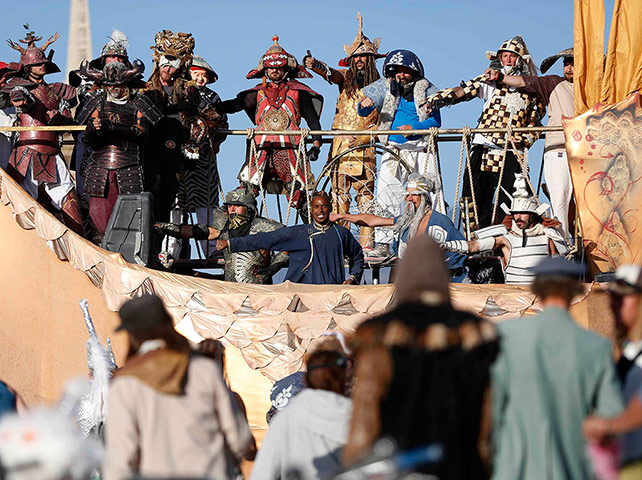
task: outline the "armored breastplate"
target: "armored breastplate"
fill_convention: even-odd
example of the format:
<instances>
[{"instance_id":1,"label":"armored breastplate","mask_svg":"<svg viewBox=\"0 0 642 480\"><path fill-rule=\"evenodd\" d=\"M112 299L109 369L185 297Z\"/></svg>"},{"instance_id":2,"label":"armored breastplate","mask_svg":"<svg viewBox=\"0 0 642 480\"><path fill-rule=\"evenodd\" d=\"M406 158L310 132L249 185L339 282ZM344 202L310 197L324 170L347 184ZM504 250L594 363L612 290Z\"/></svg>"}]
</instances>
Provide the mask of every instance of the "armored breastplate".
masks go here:
<instances>
[{"instance_id":1,"label":"armored breastplate","mask_svg":"<svg viewBox=\"0 0 642 480\"><path fill-rule=\"evenodd\" d=\"M139 162L139 151L140 147L138 142L122 138L124 137L115 132L104 135L101 139L101 145L96 145L91 157L92 162L108 170L112 170L138 164ZM112 102L105 102L103 108L98 112L101 119L108 120L114 123L129 127L137 124L137 111L130 101L124 104L120 104Z\"/></svg>"},{"instance_id":2,"label":"armored breastplate","mask_svg":"<svg viewBox=\"0 0 642 480\"><path fill-rule=\"evenodd\" d=\"M298 101L299 101L299 94L297 90L286 89L280 98L268 98L264 91L260 90L257 95L257 105L256 122L258 130L298 130L300 124L301 118ZM256 140L258 145L262 147L272 146L271 145L284 148L291 148L298 144L297 140L294 136L274 135L259 135Z\"/></svg>"},{"instance_id":3,"label":"armored breastplate","mask_svg":"<svg viewBox=\"0 0 642 480\"><path fill-rule=\"evenodd\" d=\"M47 112L58 108L59 103L59 99L47 85L42 85L30 90L30 93L34 96L35 102L28 112L18 114L19 126L46 126L48 123L47 116ZM59 152L60 147L57 132L39 131L23 131L19 133L18 139L15 144L15 148L28 147L40 153L51 155Z\"/></svg>"},{"instance_id":4,"label":"armored breastplate","mask_svg":"<svg viewBox=\"0 0 642 480\"><path fill-rule=\"evenodd\" d=\"M526 245L523 247L524 237L509 232L505 237L509 242L511 246L510 258L505 269L505 280L507 284L524 284L531 283L535 275L531 273L530 269L539 263L540 261L549 256L548 238L545 234L526 237Z\"/></svg>"},{"instance_id":5,"label":"armored breastplate","mask_svg":"<svg viewBox=\"0 0 642 480\"><path fill-rule=\"evenodd\" d=\"M137 122L137 110L133 107L132 102L121 104L107 101L105 102L100 116L103 119L128 126L134 126Z\"/></svg>"},{"instance_id":6,"label":"armored breastplate","mask_svg":"<svg viewBox=\"0 0 642 480\"><path fill-rule=\"evenodd\" d=\"M359 89L354 92L352 96L348 95L345 89L341 92L337 100L335 117L332 125L332 129L343 130L358 130L376 128L378 121L378 113L376 109L367 117L361 117L358 113L358 104L365 98L365 94Z\"/></svg>"}]
</instances>

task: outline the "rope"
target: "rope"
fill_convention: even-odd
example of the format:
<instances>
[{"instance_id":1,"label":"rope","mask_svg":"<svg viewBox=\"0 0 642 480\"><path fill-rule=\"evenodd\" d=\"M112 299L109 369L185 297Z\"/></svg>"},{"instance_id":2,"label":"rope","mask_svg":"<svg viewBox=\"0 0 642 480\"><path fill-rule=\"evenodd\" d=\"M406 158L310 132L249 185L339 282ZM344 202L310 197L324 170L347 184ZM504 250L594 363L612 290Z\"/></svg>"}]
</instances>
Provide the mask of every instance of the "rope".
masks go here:
<instances>
[{"instance_id":1,"label":"rope","mask_svg":"<svg viewBox=\"0 0 642 480\"><path fill-rule=\"evenodd\" d=\"M438 135L439 129L438 127L432 127L429 129L428 146L428 158L432 163L433 169L439 180L440 191L437 192L437 200L439 203L439 209L443 212L445 212L445 208L443 194L443 182L440 169L438 163L436 149L436 139ZM425 176L428 172L428 162L426 162L425 171L421 173Z\"/></svg>"},{"instance_id":2,"label":"rope","mask_svg":"<svg viewBox=\"0 0 642 480\"><path fill-rule=\"evenodd\" d=\"M246 133L247 137L250 142L250 157L248 165L248 184L250 184L250 179L254 168L257 155L257 151L255 139L255 135L256 131L252 128L247 128ZM258 184L260 194L261 198L261 206L259 212L259 216L263 216L264 211L265 213L265 218L270 219L268 214L266 201L265 197L265 193L263 187L263 179L261 174ZM256 167L257 174L258 173L259 167L257 162Z\"/></svg>"},{"instance_id":3,"label":"rope","mask_svg":"<svg viewBox=\"0 0 642 480\"><path fill-rule=\"evenodd\" d=\"M309 198L309 191L307 187L307 163L305 160L306 151L305 150L305 140L309 134L309 129L301 129L300 134L299 143L297 151L297 159L294 170L288 200L289 202L285 225L288 225L289 220L292 208L291 207L291 202L293 197L296 184L297 183L296 178L299 170L299 166L303 163L302 169L304 174L303 186L306 196L308 215L308 222L311 222Z\"/></svg>"},{"instance_id":4,"label":"rope","mask_svg":"<svg viewBox=\"0 0 642 480\"><path fill-rule=\"evenodd\" d=\"M304 182L304 190L306 195L307 215L307 222L311 223L311 208L310 201L311 203L310 193L308 187L308 174L309 176L308 167L309 163L306 158L305 141L309 134L309 129L302 129L299 142L299 158L303 164Z\"/></svg>"},{"instance_id":5,"label":"rope","mask_svg":"<svg viewBox=\"0 0 642 480\"><path fill-rule=\"evenodd\" d=\"M514 145L512 141L512 128L509 124L507 127L507 131L504 138L504 146L502 150L502 158L500 168L500 172L497 186L495 190L495 199L493 205L493 210L491 218L491 223L495 223L495 220L500 193L500 188L502 183L503 177L506 161L506 157L507 149L509 141Z\"/></svg>"},{"instance_id":6,"label":"rope","mask_svg":"<svg viewBox=\"0 0 642 480\"><path fill-rule=\"evenodd\" d=\"M479 229L478 211L476 201L476 197L473 180L472 169L470 162L470 140L471 130L469 126L464 127L465 131L464 135L467 137L465 142L466 156L466 169L469 176L469 180L473 210L475 223ZM462 142L464 142L464 138L462 138ZM466 224L469 224L468 219Z\"/></svg>"},{"instance_id":7,"label":"rope","mask_svg":"<svg viewBox=\"0 0 642 480\"><path fill-rule=\"evenodd\" d=\"M465 132L462 137L462 140L460 152L460 157L459 161L457 178L455 198L455 204L453 207L451 220L454 225L457 210L460 199L459 195L460 191L460 187L462 172L463 161L465 148L465 142L467 138L467 133ZM466 129L470 130L468 126L463 128ZM461 206L459 206L460 210L461 212Z\"/></svg>"}]
</instances>

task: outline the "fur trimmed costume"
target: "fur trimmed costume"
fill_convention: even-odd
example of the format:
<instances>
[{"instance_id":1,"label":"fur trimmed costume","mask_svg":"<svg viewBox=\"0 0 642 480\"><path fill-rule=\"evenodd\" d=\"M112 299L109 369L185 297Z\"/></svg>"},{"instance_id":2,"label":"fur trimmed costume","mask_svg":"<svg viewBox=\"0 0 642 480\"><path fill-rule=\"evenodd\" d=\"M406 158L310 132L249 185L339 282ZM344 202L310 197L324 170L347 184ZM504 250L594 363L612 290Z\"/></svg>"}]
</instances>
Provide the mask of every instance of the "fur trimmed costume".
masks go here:
<instances>
[{"instance_id":1,"label":"fur trimmed costume","mask_svg":"<svg viewBox=\"0 0 642 480\"><path fill-rule=\"evenodd\" d=\"M379 112L378 130L393 130L408 124L414 129L427 129L441 126L441 118L438 108L427 114L423 106L429 96L438 90L424 75L423 65L415 54L406 50L396 50L389 53L384 62L383 71L385 77L365 87L362 92L373 101L374 107L363 108L359 104L359 115L364 116L370 115L375 110ZM386 217L395 217L401 215L400 207L405 195L404 186L410 173L416 172L422 174L438 174L427 153L428 143L422 136L406 137L400 134L391 136L379 135L379 139L399 155L406 166L400 167L398 157L388 152L383 154L378 176L376 197L379 210L378 215ZM396 65L409 68L416 73L411 83L401 87L394 77ZM376 242L380 244L390 245L393 241L392 228L380 228L375 231ZM442 192L436 192L431 198L435 210L445 213L445 209Z\"/></svg>"}]
</instances>

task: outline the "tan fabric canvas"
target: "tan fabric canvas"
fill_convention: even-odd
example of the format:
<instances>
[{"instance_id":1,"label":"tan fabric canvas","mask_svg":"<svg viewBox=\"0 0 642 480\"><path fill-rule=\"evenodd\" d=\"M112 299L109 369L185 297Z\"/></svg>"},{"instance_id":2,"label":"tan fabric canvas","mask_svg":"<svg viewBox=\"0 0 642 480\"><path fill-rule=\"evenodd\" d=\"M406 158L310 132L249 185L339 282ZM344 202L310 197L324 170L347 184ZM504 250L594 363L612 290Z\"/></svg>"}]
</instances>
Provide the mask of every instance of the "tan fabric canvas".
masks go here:
<instances>
[{"instance_id":1,"label":"tan fabric canvas","mask_svg":"<svg viewBox=\"0 0 642 480\"><path fill-rule=\"evenodd\" d=\"M563 120L569 164L580 223L592 270L596 272L614 271L620 265L641 261L642 233L639 208L642 203L642 186L639 181L642 175L642 112L639 93L613 105L597 105L584 114L574 118Z\"/></svg>"}]
</instances>

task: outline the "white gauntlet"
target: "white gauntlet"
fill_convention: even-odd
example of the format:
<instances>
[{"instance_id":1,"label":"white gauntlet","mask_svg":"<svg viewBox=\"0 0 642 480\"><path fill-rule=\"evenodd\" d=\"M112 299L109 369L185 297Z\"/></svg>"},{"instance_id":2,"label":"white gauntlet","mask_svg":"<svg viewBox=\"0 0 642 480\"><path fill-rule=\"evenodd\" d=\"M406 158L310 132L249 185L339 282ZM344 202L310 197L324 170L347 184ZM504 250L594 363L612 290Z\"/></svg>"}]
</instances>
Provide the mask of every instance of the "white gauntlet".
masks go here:
<instances>
[{"instance_id":1,"label":"white gauntlet","mask_svg":"<svg viewBox=\"0 0 642 480\"><path fill-rule=\"evenodd\" d=\"M449 241L442 243L442 247L446 250L452 252L462 254L469 254L469 246L467 241L463 240L452 240L454 241Z\"/></svg>"},{"instance_id":2,"label":"white gauntlet","mask_svg":"<svg viewBox=\"0 0 642 480\"><path fill-rule=\"evenodd\" d=\"M487 237L478 240L479 247L479 251L482 252L486 251L493 250L495 246L495 237Z\"/></svg>"}]
</instances>

